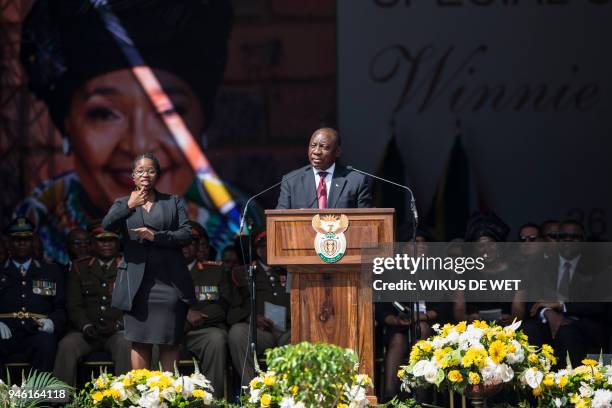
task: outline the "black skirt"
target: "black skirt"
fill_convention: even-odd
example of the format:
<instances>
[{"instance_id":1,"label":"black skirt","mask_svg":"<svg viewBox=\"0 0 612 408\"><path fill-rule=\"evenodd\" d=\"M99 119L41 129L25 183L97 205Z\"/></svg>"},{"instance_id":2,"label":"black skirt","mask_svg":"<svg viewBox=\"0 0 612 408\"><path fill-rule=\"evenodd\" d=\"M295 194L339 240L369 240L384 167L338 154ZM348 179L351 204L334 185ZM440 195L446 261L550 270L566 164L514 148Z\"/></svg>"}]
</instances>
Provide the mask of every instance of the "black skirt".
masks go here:
<instances>
[{"instance_id":1,"label":"black skirt","mask_svg":"<svg viewBox=\"0 0 612 408\"><path fill-rule=\"evenodd\" d=\"M125 336L128 341L150 344L176 345L181 343L183 339L188 309L188 305L179 298L179 291L173 286L153 277L145 271L142 283L133 301L132 309L124 315Z\"/></svg>"}]
</instances>

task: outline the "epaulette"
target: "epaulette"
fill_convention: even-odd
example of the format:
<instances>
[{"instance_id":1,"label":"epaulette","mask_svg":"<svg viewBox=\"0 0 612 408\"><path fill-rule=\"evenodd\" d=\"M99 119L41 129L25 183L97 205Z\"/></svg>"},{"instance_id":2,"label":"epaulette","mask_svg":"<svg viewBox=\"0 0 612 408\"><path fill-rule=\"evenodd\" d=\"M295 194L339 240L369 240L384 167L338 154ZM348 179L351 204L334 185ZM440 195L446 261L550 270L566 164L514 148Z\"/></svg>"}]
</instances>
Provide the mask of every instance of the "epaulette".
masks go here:
<instances>
[{"instance_id":1,"label":"epaulette","mask_svg":"<svg viewBox=\"0 0 612 408\"><path fill-rule=\"evenodd\" d=\"M88 263L88 267L89 266L91 267L95 261L96 258L92 256Z\"/></svg>"}]
</instances>

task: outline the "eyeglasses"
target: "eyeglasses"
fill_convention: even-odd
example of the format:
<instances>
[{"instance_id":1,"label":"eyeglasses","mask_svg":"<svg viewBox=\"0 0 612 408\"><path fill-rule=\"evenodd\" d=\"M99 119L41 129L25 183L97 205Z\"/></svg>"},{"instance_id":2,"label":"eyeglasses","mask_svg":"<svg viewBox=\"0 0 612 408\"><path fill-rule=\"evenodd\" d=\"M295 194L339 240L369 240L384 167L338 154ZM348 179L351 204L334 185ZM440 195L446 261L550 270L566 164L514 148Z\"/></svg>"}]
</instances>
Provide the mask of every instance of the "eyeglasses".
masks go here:
<instances>
[{"instance_id":1,"label":"eyeglasses","mask_svg":"<svg viewBox=\"0 0 612 408\"><path fill-rule=\"evenodd\" d=\"M71 245L80 246L85 246L90 245L91 241L87 239L76 239L69 242Z\"/></svg>"},{"instance_id":2,"label":"eyeglasses","mask_svg":"<svg viewBox=\"0 0 612 408\"><path fill-rule=\"evenodd\" d=\"M138 175L139 176L144 174L145 173L152 176L157 174L157 170L154 168L139 168L134 170L134 174Z\"/></svg>"},{"instance_id":3,"label":"eyeglasses","mask_svg":"<svg viewBox=\"0 0 612 408\"><path fill-rule=\"evenodd\" d=\"M527 236L520 236L519 239L522 242L533 242L537 240L538 236L536 235L531 235Z\"/></svg>"},{"instance_id":4,"label":"eyeglasses","mask_svg":"<svg viewBox=\"0 0 612 408\"><path fill-rule=\"evenodd\" d=\"M562 232L558 233L558 239L563 239L578 240L583 238L583 235L580 233L570 233Z\"/></svg>"}]
</instances>

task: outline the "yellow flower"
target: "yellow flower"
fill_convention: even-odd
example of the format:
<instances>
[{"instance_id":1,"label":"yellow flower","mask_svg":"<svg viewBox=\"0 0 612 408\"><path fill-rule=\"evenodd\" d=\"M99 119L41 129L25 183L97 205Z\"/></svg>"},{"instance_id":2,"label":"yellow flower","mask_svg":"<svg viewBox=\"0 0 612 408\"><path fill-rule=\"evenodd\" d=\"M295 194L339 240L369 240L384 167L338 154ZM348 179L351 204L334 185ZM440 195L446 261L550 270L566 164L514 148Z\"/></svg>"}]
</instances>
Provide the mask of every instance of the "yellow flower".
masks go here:
<instances>
[{"instance_id":1,"label":"yellow flower","mask_svg":"<svg viewBox=\"0 0 612 408\"><path fill-rule=\"evenodd\" d=\"M397 373L397 377L400 378L404 377L405 375L405 371L404 369L400 369Z\"/></svg>"},{"instance_id":2,"label":"yellow flower","mask_svg":"<svg viewBox=\"0 0 612 408\"><path fill-rule=\"evenodd\" d=\"M196 399L197 398L203 399L205 397L205 393L204 390L198 389L197 389L193 391L193 395Z\"/></svg>"},{"instance_id":3,"label":"yellow flower","mask_svg":"<svg viewBox=\"0 0 612 408\"><path fill-rule=\"evenodd\" d=\"M536 387L538 388L533 389L532 393L534 397L538 397L542 394L542 390L541 387Z\"/></svg>"},{"instance_id":4,"label":"yellow flower","mask_svg":"<svg viewBox=\"0 0 612 408\"><path fill-rule=\"evenodd\" d=\"M465 332L467 328L467 323L464 321L462 321L455 326L455 330L459 333Z\"/></svg>"},{"instance_id":5,"label":"yellow flower","mask_svg":"<svg viewBox=\"0 0 612 408\"><path fill-rule=\"evenodd\" d=\"M412 347L409 358L409 361L412 365L412 363L416 363L420 358L420 351L418 347Z\"/></svg>"},{"instance_id":6,"label":"yellow flower","mask_svg":"<svg viewBox=\"0 0 612 408\"><path fill-rule=\"evenodd\" d=\"M538 362L539 360L537 355L535 354L530 354L528 357L528 361L533 364L539 363Z\"/></svg>"},{"instance_id":7,"label":"yellow flower","mask_svg":"<svg viewBox=\"0 0 612 408\"><path fill-rule=\"evenodd\" d=\"M451 370L448 374L447 378L452 382L459 382L463 381L463 377L459 370Z\"/></svg>"},{"instance_id":8,"label":"yellow flower","mask_svg":"<svg viewBox=\"0 0 612 408\"><path fill-rule=\"evenodd\" d=\"M582 362L583 365L591 366L593 367L598 365L598 362L596 360L592 359L583 359Z\"/></svg>"},{"instance_id":9,"label":"yellow flower","mask_svg":"<svg viewBox=\"0 0 612 408\"><path fill-rule=\"evenodd\" d=\"M506 347L506 349L508 353L512 353L516 352L516 346L513 344L508 344Z\"/></svg>"},{"instance_id":10,"label":"yellow flower","mask_svg":"<svg viewBox=\"0 0 612 408\"><path fill-rule=\"evenodd\" d=\"M482 329L488 329L489 327L487 322L485 321L475 320L472 324L474 327Z\"/></svg>"},{"instance_id":11,"label":"yellow flower","mask_svg":"<svg viewBox=\"0 0 612 408\"><path fill-rule=\"evenodd\" d=\"M106 378L101 376L97 380L96 378L95 384L97 388L102 389L106 388L108 384Z\"/></svg>"},{"instance_id":12,"label":"yellow flower","mask_svg":"<svg viewBox=\"0 0 612 408\"><path fill-rule=\"evenodd\" d=\"M263 382L261 378L262 377L254 377L250 382L250 387L252 388L256 388Z\"/></svg>"},{"instance_id":13,"label":"yellow flower","mask_svg":"<svg viewBox=\"0 0 612 408\"><path fill-rule=\"evenodd\" d=\"M94 401L94 403L97 403L101 401L104 397L102 392L98 391L97 391L92 394L92 398Z\"/></svg>"},{"instance_id":14,"label":"yellow flower","mask_svg":"<svg viewBox=\"0 0 612 408\"><path fill-rule=\"evenodd\" d=\"M575 408L585 408L590 407L590 402L589 400L585 398L586 399L579 399L575 404Z\"/></svg>"},{"instance_id":15,"label":"yellow flower","mask_svg":"<svg viewBox=\"0 0 612 408\"><path fill-rule=\"evenodd\" d=\"M500 364L506 355L506 350L504 345L501 341L497 340L496 339L489 347L489 355L490 357L495 363Z\"/></svg>"},{"instance_id":16,"label":"yellow flower","mask_svg":"<svg viewBox=\"0 0 612 408\"><path fill-rule=\"evenodd\" d=\"M183 384L177 384L175 387L175 391L176 389L177 393L181 393L183 388L182 385Z\"/></svg>"},{"instance_id":17,"label":"yellow flower","mask_svg":"<svg viewBox=\"0 0 612 408\"><path fill-rule=\"evenodd\" d=\"M559 388L563 388L567 385L569 381L567 377L568 376L560 376L558 380L558 384Z\"/></svg>"},{"instance_id":18,"label":"yellow flower","mask_svg":"<svg viewBox=\"0 0 612 408\"><path fill-rule=\"evenodd\" d=\"M260 399L260 406L265 408L270 407L270 406L272 402L272 396L269 394L263 394Z\"/></svg>"},{"instance_id":19,"label":"yellow flower","mask_svg":"<svg viewBox=\"0 0 612 408\"><path fill-rule=\"evenodd\" d=\"M478 368L482 368L485 365L486 361L487 354L486 350L478 348L470 347L465 354L462 359L462 365L466 368L468 368L475 364Z\"/></svg>"},{"instance_id":20,"label":"yellow flower","mask_svg":"<svg viewBox=\"0 0 612 408\"><path fill-rule=\"evenodd\" d=\"M348 408L348 405L344 403L339 403L338 405L337 403L337 408Z\"/></svg>"},{"instance_id":21,"label":"yellow flower","mask_svg":"<svg viewBox=\"0 0 612 408\"><path fill-rule=\"evenodd\" d=\"M433 347L430 341L421 340L417 342L416 345L418 347L423 351L428 353L431 352L431 351Z\"/></svg>"},{"instance_id":22,"label":"yellow flower","mask_svg":"<svg viewBox=\"0 0 612 408\"><path fill-rule=\"evenodd\" d=\"M448 323L444 325L440 331L440 335L443 337L446 337L450 332L453 328L454 326L449 323Z\"/></svg>"},{"instance_id":23,"label":"yellow flower","mask_svg":"<svg viewBox=\"0 0 612 408\"><path fill-rule=\"evenodd\" d=\"M472 372L471 371L468 375L468 382L471 384L476 385L480 383L481 379L478 373Z\"/></svg>"},{"instance_id":24,"label":"yellow flower","mask_svg":"<svg viewBox=\"0 0 612 408\"><path fill-rule=\"evenodd\" d=\"M552 387L554 384L554 375L550 373L548 374L547 374L542 382L544 386L548 387Z\"/></svg>"},{"instance_id":25,"label":"yellow flower","mask_svg":"<svg viewBox=\"0 0 612 408\"><path fill-rule=\"evenodd\" d=\"M290 388L290 391L292 395L296 395L297 394L299 390L298 386L295 385Z\"/></svg>"},{"instance_id":26,"label":"yellow flower","mask_svg":"<svg viewBox=\"0 0 612 408\"><path fill-rule=\"evenodd\" d=\"M264 378L264 384L267 386L271 386L275 384L276 382L276 377L273 375L266 375Z\"/></svg>"},{"instance_id":27,"label":"yellow flower","mask_svg":"<svg viewBox=\"0 0 612 408\"><path fill-rule=\"evenodd\" d=\"M126 376L123 380L122 382L125 387L128 387L132 385L132 380L131 378Z\"/></svg>"}]
</instances>

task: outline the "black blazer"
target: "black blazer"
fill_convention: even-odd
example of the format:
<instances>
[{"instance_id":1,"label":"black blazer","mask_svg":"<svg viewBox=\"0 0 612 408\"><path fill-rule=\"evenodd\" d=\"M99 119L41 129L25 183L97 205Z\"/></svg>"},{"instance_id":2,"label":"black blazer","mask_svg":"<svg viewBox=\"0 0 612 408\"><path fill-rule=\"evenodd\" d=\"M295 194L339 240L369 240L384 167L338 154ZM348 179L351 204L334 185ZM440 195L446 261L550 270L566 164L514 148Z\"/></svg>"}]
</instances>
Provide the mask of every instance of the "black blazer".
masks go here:
<instances>
[{"instance_id":1,"label":"black blazer","mask_svg":"<svg viewBox=\"0 0 612 408\"><path fill-rule=\"evenodd\" d=\"M183 301L190 304L195 302L195 292L191 278L181 250L182 246L188 243L191 236L191 228L188 222L184 201L176 196L156 192L156 201L154 205L161 206L163 211L163 222L164 228L155 232L154 241L147 241L139 242L138 235L129 229L143 227L142 206L130 210L127 205L129 197L121 197L116 200L102 221L103 228L111 230L118 230L121 234L126 268L118 270L112 301L112 306L125 311L131 311L133 300L140 286L151 251L157 251L156 258L166 260L165 265L171 265L171 269L166 275L172 277L172 285L176 287Z\"/></svg>"},{"instance_id":2,"label":"black blazer","mask_svg":"<svg viewBox=\"0 0 612 408\"><path fill-rule=\"evenodd\" d=\"M372 182L371 178L350 170L336 163L328 198L328 208L372 208ZM276 209L318 208L318 203L316 197L316 190L315 175L310 164L283 176L280 195Z\"/></svg>"}]
</instances>

